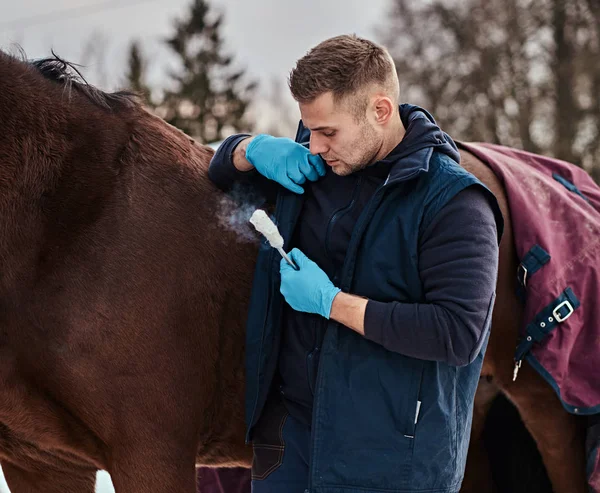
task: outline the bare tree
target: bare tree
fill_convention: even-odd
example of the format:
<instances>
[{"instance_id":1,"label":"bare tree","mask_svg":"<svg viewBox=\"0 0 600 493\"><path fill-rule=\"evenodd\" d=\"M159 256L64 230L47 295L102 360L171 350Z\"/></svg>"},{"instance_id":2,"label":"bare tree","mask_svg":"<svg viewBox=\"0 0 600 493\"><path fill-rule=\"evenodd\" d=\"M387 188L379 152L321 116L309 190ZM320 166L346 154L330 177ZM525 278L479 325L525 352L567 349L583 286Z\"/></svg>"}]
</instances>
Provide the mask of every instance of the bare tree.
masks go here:
<instances>
[{"instance_id":1,"label":"bare tree","mask_svg":"<svg viewBox=\"0 0 600 493\"><path fill-rule=\"evenodd\" d=\"M431 0L424 2L392 0L392 8L386 24L379 29L382 40L390 49L398 67L403 99L420 104L431 110L443 127L458 139L493 142L551 155L583 166L599 181L600 171L600 0Z\"/></svg>"}]
</instances>

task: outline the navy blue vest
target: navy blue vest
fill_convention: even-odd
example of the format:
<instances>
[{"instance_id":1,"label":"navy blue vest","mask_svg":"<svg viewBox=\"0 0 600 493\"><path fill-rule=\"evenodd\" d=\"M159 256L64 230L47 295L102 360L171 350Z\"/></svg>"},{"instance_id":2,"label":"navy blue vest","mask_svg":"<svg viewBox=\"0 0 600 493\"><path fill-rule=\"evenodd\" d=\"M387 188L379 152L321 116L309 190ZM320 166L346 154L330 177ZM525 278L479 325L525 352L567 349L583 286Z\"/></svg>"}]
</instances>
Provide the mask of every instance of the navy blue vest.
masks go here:
<instances>
[{"instance_id":1,"label":"navy blue vest","mask_svg":"<svg viewBox=\"0 0 600 493\"><path fill-rule=\"evenodd\" d=\"M458 492L464 471L471 425L472 405L486 345L472 364L458 367L439 362L419 360L391 352L331 320L326 329L315 391L309 491L317 493L382 491L395 492ZM493 196L478 180L447 156L431 148L420 150L427 165L413 174L391 176L377 191L359 218L350 241L339 286L344 291L381 301L425 302L418 270L418 250L419 236L439 210L460 191L470 186L480 186ZM248 440L264 405L276 369L280 334L283 299L279 292L279 259L276 252L264 243L259 252L247 329L247 406ZM291 238L300 209L301 197L282 189L277 199L276 219L283 238ZM491 318L491 304L486 327Z\"/></svg>"}]
</instances>

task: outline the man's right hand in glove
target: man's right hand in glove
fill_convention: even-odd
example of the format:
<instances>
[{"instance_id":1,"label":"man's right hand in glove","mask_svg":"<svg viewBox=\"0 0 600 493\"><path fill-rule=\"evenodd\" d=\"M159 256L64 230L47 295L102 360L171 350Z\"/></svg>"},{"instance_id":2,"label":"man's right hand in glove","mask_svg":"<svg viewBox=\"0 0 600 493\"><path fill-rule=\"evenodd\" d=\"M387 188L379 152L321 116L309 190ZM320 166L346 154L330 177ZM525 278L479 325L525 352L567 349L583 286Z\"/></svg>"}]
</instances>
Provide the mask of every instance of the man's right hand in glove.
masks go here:
<instances>
[{"instance_id":1,"label":"man's right hand in glove","mask_svg":"<svg viewBox=\"0 0 600 493\"><path fill-rule=\"evenodd\" d=\"M267 178L275 181L295 193L302 194L304 190L301 185L307 180L316 181L325 174L325 164L319 155L312 155L308 149L288 138L279 138L264 134L261 134L241 142L234 153L234 166L242 171L249 171L254 167L261 174Z\"/></svg>"}]
</instances>

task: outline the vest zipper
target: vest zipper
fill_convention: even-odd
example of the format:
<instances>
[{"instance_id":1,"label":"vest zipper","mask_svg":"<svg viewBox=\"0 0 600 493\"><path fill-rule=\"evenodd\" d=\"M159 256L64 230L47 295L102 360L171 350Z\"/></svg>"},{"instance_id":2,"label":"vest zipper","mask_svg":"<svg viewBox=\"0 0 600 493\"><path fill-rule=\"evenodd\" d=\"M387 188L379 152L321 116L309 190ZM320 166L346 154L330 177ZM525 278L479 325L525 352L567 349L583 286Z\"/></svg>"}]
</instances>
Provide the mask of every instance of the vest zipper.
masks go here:
<instances>
[{"instance_id":1,"label":"vest zipper","mask_svg":"<svg viewBox=\"0 0 600 493\"><path fill-rule=\"evenodd\" d=\"M324 355L323 350L327 345L325 339L332 333L327 328L331 322L325 320L325 332L321 348L321 352L319 360L319 364L317 370L317 380L315 384L313 403L313 408L311 434L310 440L311 446L311 451L309 461L308 487L304 493L310 493L312 486L312 480L314 468L314 464L317 448L316 442L314 438L316 431L318 420L319 403L318 394L322 378L322 373L320 370ZM363 234L356 235L357 231L361 232L363 223L367 223L367 218L370 218L375 205L379 204L379 199L383 189L386 188L387 181L377 189L368 203L366 209L361 215L355 227L349 244L348 251L358 242L357 237ZM342 271L342 275L349 270L345 262ZM348 292L349 286L347 290L340 286L344 292ZM361 229L356 227L361 224Z\"/></svg>"},{"instance_id":2,"label":"vest zipper","mask_svg":"<svg viewBox=\"0 0 600 493\"><path fill-rule=\"evenodd\" d=\"M353 190L351 200L349 204L335 211L332 215L327 227L325 241L325 251L331 262L333 260L329 246L329 240L333 227L339 218L352 208L356 202L362 183L363 178L361 175L358 179Z\"/></svg>"}]
</instances>

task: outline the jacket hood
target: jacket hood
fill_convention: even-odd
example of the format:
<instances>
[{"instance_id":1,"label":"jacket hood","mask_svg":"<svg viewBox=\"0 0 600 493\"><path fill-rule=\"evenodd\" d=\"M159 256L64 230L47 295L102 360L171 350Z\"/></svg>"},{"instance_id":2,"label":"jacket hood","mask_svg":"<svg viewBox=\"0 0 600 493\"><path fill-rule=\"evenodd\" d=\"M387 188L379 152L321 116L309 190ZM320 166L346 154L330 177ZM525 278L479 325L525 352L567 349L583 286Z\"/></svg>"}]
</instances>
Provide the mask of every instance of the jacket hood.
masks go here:
<instances>
[{"instance_id":1,"label":"jacket hood","mask_svg":"<svg viewBox=\"0 0 600 493\"><path fill-rule=\"evenodd\" d=\"M400 104L399 109L401 119L406 131L405 135L400 143L383 159L373 164L375 166L389 167L388 183L395 181L405 181L422 172L427 172L429 168L429 163L434 150L445 154L458 163L460 163L460 156L456 145L449 135L442 131L436 123L432 115L424 109L410 104Z\"/></svg>"}]
</instances>

